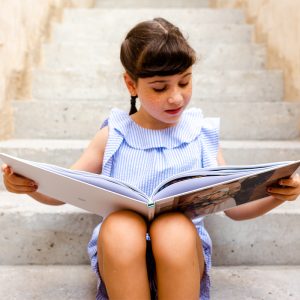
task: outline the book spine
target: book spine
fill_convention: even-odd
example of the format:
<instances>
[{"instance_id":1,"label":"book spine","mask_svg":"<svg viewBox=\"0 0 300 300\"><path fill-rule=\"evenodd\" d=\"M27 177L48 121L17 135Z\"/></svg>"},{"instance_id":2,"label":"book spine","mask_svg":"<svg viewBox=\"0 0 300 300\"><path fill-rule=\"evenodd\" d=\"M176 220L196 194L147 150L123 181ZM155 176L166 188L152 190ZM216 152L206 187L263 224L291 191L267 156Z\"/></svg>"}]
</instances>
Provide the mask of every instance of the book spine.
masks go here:
<instances>
[{"instance_id":1,"label":"book spine","mask_svg":"<svg viewBox=\"0 0 300 300\"><path fill-rule=\"evenodd\" d=\"M148 200L148 213L149 211L148 215L148 219L151 220L154 218L155 212L155 202L154 202L152 197L151 196Z\"/></svg>"},{"instance_id":2,"label":"book spine","mask_svg":"<svg viewBox=\"0 0 300 300\"><path fill-rule=\"evenodd\" d=\"M150 221L154 218L155 214L155 206L153 202L153 205L149 206L148 204L148 220Z\"/></svg>"}]
</instances>

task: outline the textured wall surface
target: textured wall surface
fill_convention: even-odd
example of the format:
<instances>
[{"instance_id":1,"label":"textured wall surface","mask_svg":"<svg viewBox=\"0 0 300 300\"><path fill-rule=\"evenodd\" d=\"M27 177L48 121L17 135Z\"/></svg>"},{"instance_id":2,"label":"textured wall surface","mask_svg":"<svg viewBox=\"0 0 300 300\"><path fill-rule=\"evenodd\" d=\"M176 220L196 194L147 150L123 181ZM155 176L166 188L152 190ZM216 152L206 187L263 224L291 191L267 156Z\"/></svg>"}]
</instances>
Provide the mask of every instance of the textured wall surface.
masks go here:
<instances>
[{"instance_id":1,"label":"textured wall surface","mask_svg":"<svg viewBox=\"0 0 300 300\"><path fill-rule=\"evenodd\" d=\"M61 21L63 14L63 8L72 6L79 7L90 7L94 5L94 0L47 0L43 1L27 0L22 1L16 0L1 0L0 3L0 139L7 138L12 130L12 115L9 101L12 99L27 99L31 97L31 71L33 67L39 63L41 45L50 35L51 21Z\"/></svg>"},{"instance_id":2,"label":"textured wall surface","mask_svg":"<svg viewBox=\"0 0 300 300\"><path fill-rule=\"evenodd\" d=\"M266 43L268 54L268 68L278 68L283 70L285 79L285 100L294 101L300 101L300 37L300 1L290 0L281 1L273 0L211 0L212 6L221 8L234 7L243 8L249 22L255 24L256 32L256 41Z\"/></svg>"}]
</instances>

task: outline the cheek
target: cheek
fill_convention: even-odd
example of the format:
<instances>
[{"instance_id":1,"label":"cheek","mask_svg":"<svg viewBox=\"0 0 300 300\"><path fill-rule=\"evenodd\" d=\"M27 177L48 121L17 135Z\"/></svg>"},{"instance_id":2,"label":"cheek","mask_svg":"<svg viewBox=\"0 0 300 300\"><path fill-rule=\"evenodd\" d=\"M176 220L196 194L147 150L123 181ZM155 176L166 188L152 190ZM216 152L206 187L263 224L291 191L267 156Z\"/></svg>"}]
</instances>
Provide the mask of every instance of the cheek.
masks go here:
<instances>
[{"instance_id":1,"label":"cheek","mask_svg":"<svg viewBox=\"0 0 300 300\"><path fill-rule=\"evenodd\" d=\"M161 102L160 96L152 93L151 92L147 93L146 92L142 94L141 95L140 100L143 105L152 108L159 106Z\"/></svg>"},{"instance_id":2,"label":"cheek","mask_svg":"<svg viewBox=\"0 0 300 300\"><path fill-rule=\"evenodd\" d=\"M149 112L150 110L154 115L155 113L155 115L161 111L161 105L159 101L156 100L158 99L152 99L148 101L147 101L146 105Z\"/></svg>"},{"instance_id":3,"label":"cheek","mask_svg":"<svg viewBox=\"0 0 300 300\"><path fill-rule=\"evenodd\" d=\"M185 102L189 102L192 96L192 94L190 93L184 95Z\"/></svg>"},{"instance_id":4,"label":"cheek","mask_svg":"<svg viewBox=\"0 0 300 300\"><path fill-rule=\"evenodd\" d=\"M185 92L185 97L187 98L191 98L192 94L192 86L191 84L188 88L187 86L187 90Z\"/></svg>"}]
</instances>

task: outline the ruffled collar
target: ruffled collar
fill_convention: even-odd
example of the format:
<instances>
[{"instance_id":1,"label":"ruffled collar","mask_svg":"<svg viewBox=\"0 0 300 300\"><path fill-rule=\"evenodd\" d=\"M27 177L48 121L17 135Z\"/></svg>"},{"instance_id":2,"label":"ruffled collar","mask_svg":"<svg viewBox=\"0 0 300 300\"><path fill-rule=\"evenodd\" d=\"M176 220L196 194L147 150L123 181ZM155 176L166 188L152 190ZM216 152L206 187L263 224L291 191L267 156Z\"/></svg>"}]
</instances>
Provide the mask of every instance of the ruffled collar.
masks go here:
<instances>
[{"instance_id":1,"label":"ruffled collar","mask_svg":"<svg viewBox=\"0 0 300 300\"><path fill-rule=\"evenodd\" d=\"M118 133L122 135L128 145L137 149L167 148L169 149L177 147L185 143L189 143L195 139L200 135L203 121L203 115L201 110L196 108L187 109L183 113L178 123L174 126L164 129L156 130L143 128L133 121L127 112L115 108L111 112L109 119L109 124L110 128L114 128Z\"/></svg>"}]
</instances>

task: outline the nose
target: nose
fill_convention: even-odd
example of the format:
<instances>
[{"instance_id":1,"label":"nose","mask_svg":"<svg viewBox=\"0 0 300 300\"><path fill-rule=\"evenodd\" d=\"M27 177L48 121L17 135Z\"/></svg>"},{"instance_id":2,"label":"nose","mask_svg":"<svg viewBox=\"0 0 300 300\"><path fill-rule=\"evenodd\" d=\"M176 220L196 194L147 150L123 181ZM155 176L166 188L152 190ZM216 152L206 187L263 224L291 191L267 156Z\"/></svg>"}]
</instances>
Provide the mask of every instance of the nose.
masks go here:
<instances>
[{"instance_id":1,"label":"nose","mask_svg":"<svg viewBox=\"0 0 300 300\"><path fill-rule=\"evenodd\" d=\"M169 94L168 102L171 104L173 104L177 105L181 104L184 99L184 98L181 92L177 90L178 91L174 91L170 96Z\"/></svg>"}]
</instances>

